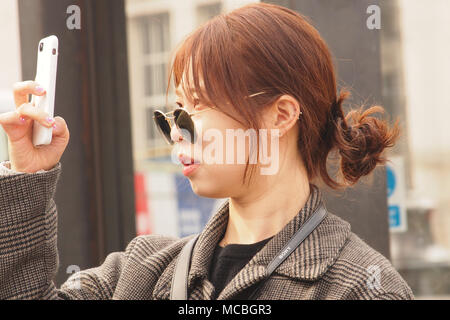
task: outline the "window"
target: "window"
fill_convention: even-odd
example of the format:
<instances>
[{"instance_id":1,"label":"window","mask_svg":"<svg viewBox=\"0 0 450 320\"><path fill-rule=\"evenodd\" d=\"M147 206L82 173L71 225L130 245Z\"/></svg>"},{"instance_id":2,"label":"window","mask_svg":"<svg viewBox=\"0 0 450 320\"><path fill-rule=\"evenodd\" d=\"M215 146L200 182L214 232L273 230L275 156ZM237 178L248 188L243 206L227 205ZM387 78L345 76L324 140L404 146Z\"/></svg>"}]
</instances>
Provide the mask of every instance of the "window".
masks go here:
<instances>
[{"instance_id":1,"label":"window","mask_svg":"<svg viewBox=\"0 0 450 320\"><path fill-rule=\"evenodd\" d=\"M168 78L168 63L170 51L169 13L162 13L145 16L138 19L139 28L142 46L141 60L141 64L143 75L143 92L144 110L146 122L146 144L149 149L165 146L165 142L159 134L154 126L153 118L153 111L156 109L163 109L166 103L165 96Z\"/></svg>"}]
</instances>

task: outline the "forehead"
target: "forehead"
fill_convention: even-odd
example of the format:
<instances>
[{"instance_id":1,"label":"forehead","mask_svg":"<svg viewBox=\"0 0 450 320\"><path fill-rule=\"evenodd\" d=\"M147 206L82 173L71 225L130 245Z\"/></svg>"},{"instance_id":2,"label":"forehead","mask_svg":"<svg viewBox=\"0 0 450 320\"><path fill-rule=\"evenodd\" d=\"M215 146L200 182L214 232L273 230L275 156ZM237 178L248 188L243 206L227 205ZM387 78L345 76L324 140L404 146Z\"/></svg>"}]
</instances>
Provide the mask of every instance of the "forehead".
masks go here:
<instances>
[{"instance_id":1,"label":"forehead","mask_svg":"<svg viewBox=\"0 0 450 320\"><path fill-rule=\"evenodd\" d=\"M184 92L183 87L181 82L177 88L176 87L175 94L179 96L184 96ZM195 94L196 92L195 88L191 86L189 88L191 92ZM204 90L204 85L201 81L200 84L200 90Z\"/></svg>"}]
</instances>

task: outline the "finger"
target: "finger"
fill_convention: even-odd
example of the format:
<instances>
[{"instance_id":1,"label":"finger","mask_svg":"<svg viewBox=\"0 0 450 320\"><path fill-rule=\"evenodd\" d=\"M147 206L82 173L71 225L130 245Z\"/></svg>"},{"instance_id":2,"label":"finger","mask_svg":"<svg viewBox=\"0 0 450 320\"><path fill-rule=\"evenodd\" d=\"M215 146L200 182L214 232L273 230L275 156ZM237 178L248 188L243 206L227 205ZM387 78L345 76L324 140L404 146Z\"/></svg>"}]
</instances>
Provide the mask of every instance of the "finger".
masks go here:
<instances>
[{"instance_id":1,"label":"finger","mask_svg":"<svg viewBox=\"0 0 450 320\"><path fill-rule=\"evenodd\" d=\"M52 135L56 137L61 137L67 139L69 138L69 131L65 120L61 117L58 116L53 119L55 119L55 123L53 127L53 130Z\"/></svg>"},{"instance_id":2,"label":"finger","mask_svg":"<svg viewBox=\"0 0 450 320\"><path fill-rule=\"evenodd\" d=\"M0 124L3 125L18 125L25 122L20 120L20 115L15 111L12 111L8 112L0 113Z\"/></svg>"},{"instance_id":3,"label":"finger","mask_svg":"<svg viewBox=\"0 0 450 320\"><path fill-rule=\"evenodd\" d=\"M20 116L25 118L27 122L30 119L37 121L44 126L48 128L52 127L55 121L55 119L50 117L48 113L28 103L23 103L20 107L16 109L16 111Z\"/></svg>"},{"instance_id":4,"label":"finger","mask_svg":"<svg viewBox=\"0 0 450 320\"><path fill-rule=\"evenodd\" d=\"M17 82L15 83L13 87L14 98L16 106L17 107L21 106L22 104L27 103L29 102L28 95L31 94L40 96L45 94L46 93L45 89L41 87L38 83L34 81L28 80L29 81Z\"/></svg>"}]
</instances>

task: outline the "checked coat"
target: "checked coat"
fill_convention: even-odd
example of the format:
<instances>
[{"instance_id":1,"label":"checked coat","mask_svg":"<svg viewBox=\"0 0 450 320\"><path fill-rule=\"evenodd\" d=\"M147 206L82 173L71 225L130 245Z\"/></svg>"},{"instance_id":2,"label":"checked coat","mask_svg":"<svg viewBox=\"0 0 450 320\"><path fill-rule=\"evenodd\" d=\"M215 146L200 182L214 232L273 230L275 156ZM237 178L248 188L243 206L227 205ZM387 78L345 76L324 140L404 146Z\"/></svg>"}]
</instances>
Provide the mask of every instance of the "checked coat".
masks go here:
<instances>
[{"instance_id":1,"label":"checked coat","mask_svg":"<svg viewBox=\"0 0 450 320\"><path fill-rule=\"evenodd\" d=\"M7 161L0 164L0 299L169 299L170 290L175 264L182 247L192 236L180 239L161 235L148 235L135 237L122 252L111 252L100 266L81 271L70 276L60 288L56 287L53 281L58 268L57 231L57 205L53 199L62 167L60 162L52 169L31 174L10 172ZM411 289L387 259L368 245L351 231L349 223L330 212L322 222L258 289L255 299L414 299ZM321 192L317 186L311 183L311 193L305 205L293 219L261 249L218 295L218 300L242 297L263 279L266 266L323 200ZM215 289L208 279L208 271L214 250L225 230L228 218L228 200L213 215L202 232L195 246L188 281L188 299L211 299Z\"/></svg>"}]
</instances>

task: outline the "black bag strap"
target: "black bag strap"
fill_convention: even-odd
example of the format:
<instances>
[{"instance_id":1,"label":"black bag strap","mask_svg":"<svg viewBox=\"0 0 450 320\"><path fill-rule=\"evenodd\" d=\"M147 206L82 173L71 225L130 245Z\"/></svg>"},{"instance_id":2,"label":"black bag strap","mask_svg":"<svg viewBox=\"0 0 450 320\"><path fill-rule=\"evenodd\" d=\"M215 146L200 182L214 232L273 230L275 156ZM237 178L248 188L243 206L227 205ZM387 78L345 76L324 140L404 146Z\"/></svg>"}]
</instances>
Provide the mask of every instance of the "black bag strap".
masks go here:
<instances>
[{"instance_id":1,"label":"black bag strap","mask_svg":"<svg viewBox=\"0 0 450 320\"><path fill-rule=\"evenodd\" d=\"M327 215L327 211L322 201L314 212L305 222L289 241L279 252L275 257L268 265L266 269L266 277L269 277L284 260L296 249L321 222Z\"/></svg>"},{"instance_id":2,"label":"black bag strap","mask_svg":"<svg viewBox=\"0 0 450 320\"><path fill-rule=\"evenodd\" d=\"M281 250L277 254L273 260L269 263L266 269L265 279L267 279L276 269L308 236L323 220L328 213L322 201L314 212ZM193 249L199 236L197 235L188 241L181 251L175 267L170 294L170 300L187 300L187 288L188 276ZM255 291L251 296L252 296L257 292Z\"/></svg>"}]
</instances>

